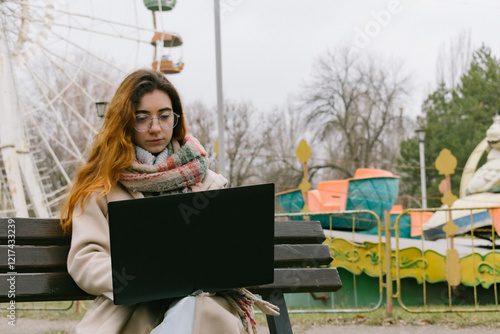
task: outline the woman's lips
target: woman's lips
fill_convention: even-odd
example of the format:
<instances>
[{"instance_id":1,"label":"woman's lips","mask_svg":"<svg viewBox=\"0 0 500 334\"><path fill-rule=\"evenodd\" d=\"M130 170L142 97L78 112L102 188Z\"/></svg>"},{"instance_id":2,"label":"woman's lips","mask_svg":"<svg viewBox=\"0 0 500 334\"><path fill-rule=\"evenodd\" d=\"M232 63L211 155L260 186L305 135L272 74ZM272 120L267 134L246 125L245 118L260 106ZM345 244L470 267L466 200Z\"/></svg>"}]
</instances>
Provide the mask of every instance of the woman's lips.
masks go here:
<instances>
[{"instance_id":1,"label":"woman's lips","mask_svg":"<svg viewBox=\"0 0 500 334\"><path fill-rule=\"evenodd\" d=\"M150 140L149 143L155 144L158 143L159 143L163 140L161 139L157 139L153 140Z\"/></svg>"}]
</instances>

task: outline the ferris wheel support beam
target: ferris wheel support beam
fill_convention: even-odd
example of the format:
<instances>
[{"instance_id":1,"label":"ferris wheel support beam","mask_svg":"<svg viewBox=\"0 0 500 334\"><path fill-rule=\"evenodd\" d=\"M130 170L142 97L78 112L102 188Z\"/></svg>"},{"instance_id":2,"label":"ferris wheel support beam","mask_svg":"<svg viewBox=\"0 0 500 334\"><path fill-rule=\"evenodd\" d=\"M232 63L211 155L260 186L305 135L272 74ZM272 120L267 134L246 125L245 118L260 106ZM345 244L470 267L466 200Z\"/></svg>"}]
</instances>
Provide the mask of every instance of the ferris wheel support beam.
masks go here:
<instances>
[{"instance_id":1,"label":"ferris wheel support beam","mask_svg":"<svg viewBox=\"0 0 500 334\"><path fill-rule=\"evenodd\" d=\"M11 194L13 204L16 216L27 217L28 213L24 191L22 184L22 177L19 169L19 165L15 148L15 137L13 124L21 124L12 121L14 114L12 111L15 107L17 103L14 93L12 90L14 86L7 45L2 21L2 35L0 35L0 74L1 78L0 82L0 86L2 97L2 102L0 106L0 148L3 160L8 183L8 187Z\"/></svg>"},{"instance_id":2,"label":"ferris wheel support beam","mask_svg":"<svg viewBox=\"0 0 500 334\"><path fill-rule=\"evenodd\" d=\"M23 141L23 149L18 152L18 160L23 169L21 169L27 192L30 199L33 204L33 208L37 217L49 217L50 215L46 206L45 203L43 194L41 190L40 182L37 178L34 164L30 153L25 141Z\"/></svg>"},{"instance_id":3,"label":"ferris wheel support beam","mask_svg":"<svg viewBox=\"0 0 500 334\"><path fill-rule=\"evenodd\" d=\"M43 194L39 183L36 177L33 162L28 152L18 107L17 93L13 75L12 66L5 30L3 19L1 23L0 48L0 91L2 104L0 102L0 149L3 160L9 188L16 216L25 217L29 216L23 184L25 185L36 215L42 217L48 217L48 212L43 199Z\"/></svg>"}]
</instances>

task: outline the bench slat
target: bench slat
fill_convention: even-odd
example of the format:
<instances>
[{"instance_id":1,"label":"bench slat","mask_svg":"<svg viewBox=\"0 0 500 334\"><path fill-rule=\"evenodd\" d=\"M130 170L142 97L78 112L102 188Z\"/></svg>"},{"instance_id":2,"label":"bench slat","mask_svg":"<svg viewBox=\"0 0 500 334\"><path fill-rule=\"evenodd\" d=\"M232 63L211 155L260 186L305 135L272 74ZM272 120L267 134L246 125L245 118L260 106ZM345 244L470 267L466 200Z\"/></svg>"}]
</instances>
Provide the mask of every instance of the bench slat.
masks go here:
<instances>
[{"instance_id":1,"label":"bench slat","mask_svg":"<svg viewBox=\"0 0 500 334\"><path fill-rule=\"evenodd\" d=\"M50 301L79 300L92 299L96 297L87 294L79 288L68 273L57 273L29 274L19 274L15 275L15 298L11 298L17 302L30 301ZM10 302L8 294L10 288L9 279L12 275L2 273L0 276L0 290L2 293L0 296L0 302Z\"/></svg>"},{"instance_id":2,"label":"bench slat","mask_svg":"<svg viewBox=\"0 0 500 334\"><path fill-rule=\"evenodd\" d=\"M59 219L49 218L0 218L0 244L7 245L7 235L8 231L7 227L9 219L14 219L16 227L15 234L16 245L23 245L32 244L36 245L51 244L70 244L71 235L63 235L62 230L59 224ZM275 244L320 244L326 239L320 223L315 221L275 221Z\"/></svg>"},{"instance_id":3,"label":"bench slat","mask_svg":"<svg viewBox=\"0 0 500 334\"><path fill-rule=\"evenodd\" d=\"M14 248L15 254L15 267L17 272L32 273L36 273L48 271L61 271L66 269L66 262L70 246L66 245L64 246L17 246ZM274 266L277 268L282 268L294 266L304 267L309 266L313 267L323 265L327 265L333 261L329 247L326 245L274 245L275 261ZM0 271L8 272L8 246L0 245Z\"/></svg>"},{"instance_id":4,"label":"bench slat","mask_svg":"<svg viewBox=\"0 0 500 334\"><path fill-rule=\"evenodd\" d=\"M275 223L275 233L274 244L320 244L324 242L325 238L324 232L319 222L315 221L281 221L277 220Z\"/></svg>"},{"instance_id":5,"label":"bench slat","mask_svg":"<svg viewBox=\"0 0 500 334\"><path fill-rule=\"evenodd\" d=\"M70 244L71 239L71 235L64 235L59 223L59 219L50 218L0 218L0 244L7 245L9 220L12 219L15 223L15 241L16 245L61 245Z\"/></svg>"},{"instance_id":6,"label":"bench slat","mask_svg":"<svg viewBox=\"0 0 500 334\"><path fill-rule=\"evenodd\" d=\"M78 300L93 299L94 296L87 294L79 288L68 273L44 273L42 274L19 274L15 275L15 298L16 302L29 301L47 301ZM266 285L248 288L253 292L260 294L269 294L273 289L278 289L285 293L316 292L333 292L343 287L336 268L309 268L307 269L295 268L288 269L275 269L274 274L274 283ZM8 279L12 276L8 274L0 274L0 290L5 292L0 297L0 302L9 302L10 298L8 297L9 285Z\"/></svg>"},{"instance_id":7,"label":"bench slat","mask_svg":"<svg viewBox=\"0 0 500 334\"><path fill-rule=\"evenodd\" d=\"M260 286L250 287L248 289L255 293L262 294L268 294L276 289L280 290L284 293L318 292L333 292L338 290L343 286L336 268L284 268L274 269L274 283Z\"/></svg>"},{"instance_id":8,"label":"bench slat","mask_svg":"<svg viewBox=\"0 0 500 334\"><path fill-rule=\"evenodd\" d=\"M15 269L19 272L36 272L49 270L50 271L59 271L66 270L66 266L67 258L70 247L69 245L65 245L61 246L17 246L13 249L15 253L9 252L15 256ZM4 271L8 271L8 259L7 255L9 250L8 246L2 245L0 248L0 270Z\"/></svg>"},{"instance_id":9,"label":"bench slat","mask_svg":"<svg viewBox=\"0 0 500 334\"><path fill-rule=\"evenodd\" d=\"M333 260L333 259L329 246L324 244L320 245L295 245L286 244L282 245L275 245L275 263L274 261L275 268L298 267L313 267L330 264Z\"/></svg>"}]
</instances>

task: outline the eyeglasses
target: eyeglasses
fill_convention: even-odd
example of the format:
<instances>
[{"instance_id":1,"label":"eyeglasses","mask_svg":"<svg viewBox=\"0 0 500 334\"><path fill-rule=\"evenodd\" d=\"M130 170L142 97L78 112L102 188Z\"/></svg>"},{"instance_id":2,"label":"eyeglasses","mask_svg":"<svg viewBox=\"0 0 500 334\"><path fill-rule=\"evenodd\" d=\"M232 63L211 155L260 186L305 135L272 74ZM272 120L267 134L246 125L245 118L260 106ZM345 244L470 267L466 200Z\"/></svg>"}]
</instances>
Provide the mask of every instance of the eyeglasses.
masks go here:
<instances>
[{"instance_id":1,"label":"eyeglasses","mask_svg":"<svg viewBox=\"0 0 500 334\"><path fill-rule=\"evenodd\" d=\"M163 129L168 130L174 128L177 124L180 116L173 112L166 112L155 118L145 114L140 114L136 115L134 129L139 132L145 132L149 130L152 126L154 119L157 119L159 124Z\"/></svg>"}]
</instances>

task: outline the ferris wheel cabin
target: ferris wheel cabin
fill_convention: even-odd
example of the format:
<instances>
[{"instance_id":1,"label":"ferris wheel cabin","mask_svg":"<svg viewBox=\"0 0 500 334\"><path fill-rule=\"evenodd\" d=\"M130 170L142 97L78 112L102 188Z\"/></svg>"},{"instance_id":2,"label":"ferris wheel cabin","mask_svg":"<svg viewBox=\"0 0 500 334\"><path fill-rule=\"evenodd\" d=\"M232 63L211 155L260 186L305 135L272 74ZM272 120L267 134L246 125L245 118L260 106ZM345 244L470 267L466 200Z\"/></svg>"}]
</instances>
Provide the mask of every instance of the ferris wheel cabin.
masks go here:
<instances>
[{"instance_id":1,"label":"ferris wheel cabin","mask_svg":"<svg viewBox=\"0 0 500 334\"><path fill-rule=\"evenodd\" d=\"M152 65L153 69L158 70L165 74L172 74L179 73L182 69L184 65L182 61L182 56L177 55L176 58L173 53L172 48L178 47L182 45L182 39L179 34L167 33L163 33L157 32L153 37L151 43L155 48L155 53L154 60Z\"/></svg>"},{"instance_id":2,"label":"ferris wheel cabin","mask_svg":"<svg viewBox=\"0 0 500 334\"><path fill-rule=\"evenodd\" d=\"M144 5L149 9L147 10L156 11L168 11L173 9L176 3L176 0L160 0L162 1L154 0L144 0ZM161 4L161 9L160 7Z\"/></svg>"},{"instance_id":3,"label":"ferris wheel cabin","mask_svg":"<svg viewBox=\"0 0 500 334\"><path fill-rule=\"evenodd\" d=\"M183 43L182 39L179 34L170 33L166 33L156 32L151 42L152 46L157 46L159 42L160 46L161 45L163 41L163 47L174 47L181 46Z\"/></svg>"}]
</instances>

